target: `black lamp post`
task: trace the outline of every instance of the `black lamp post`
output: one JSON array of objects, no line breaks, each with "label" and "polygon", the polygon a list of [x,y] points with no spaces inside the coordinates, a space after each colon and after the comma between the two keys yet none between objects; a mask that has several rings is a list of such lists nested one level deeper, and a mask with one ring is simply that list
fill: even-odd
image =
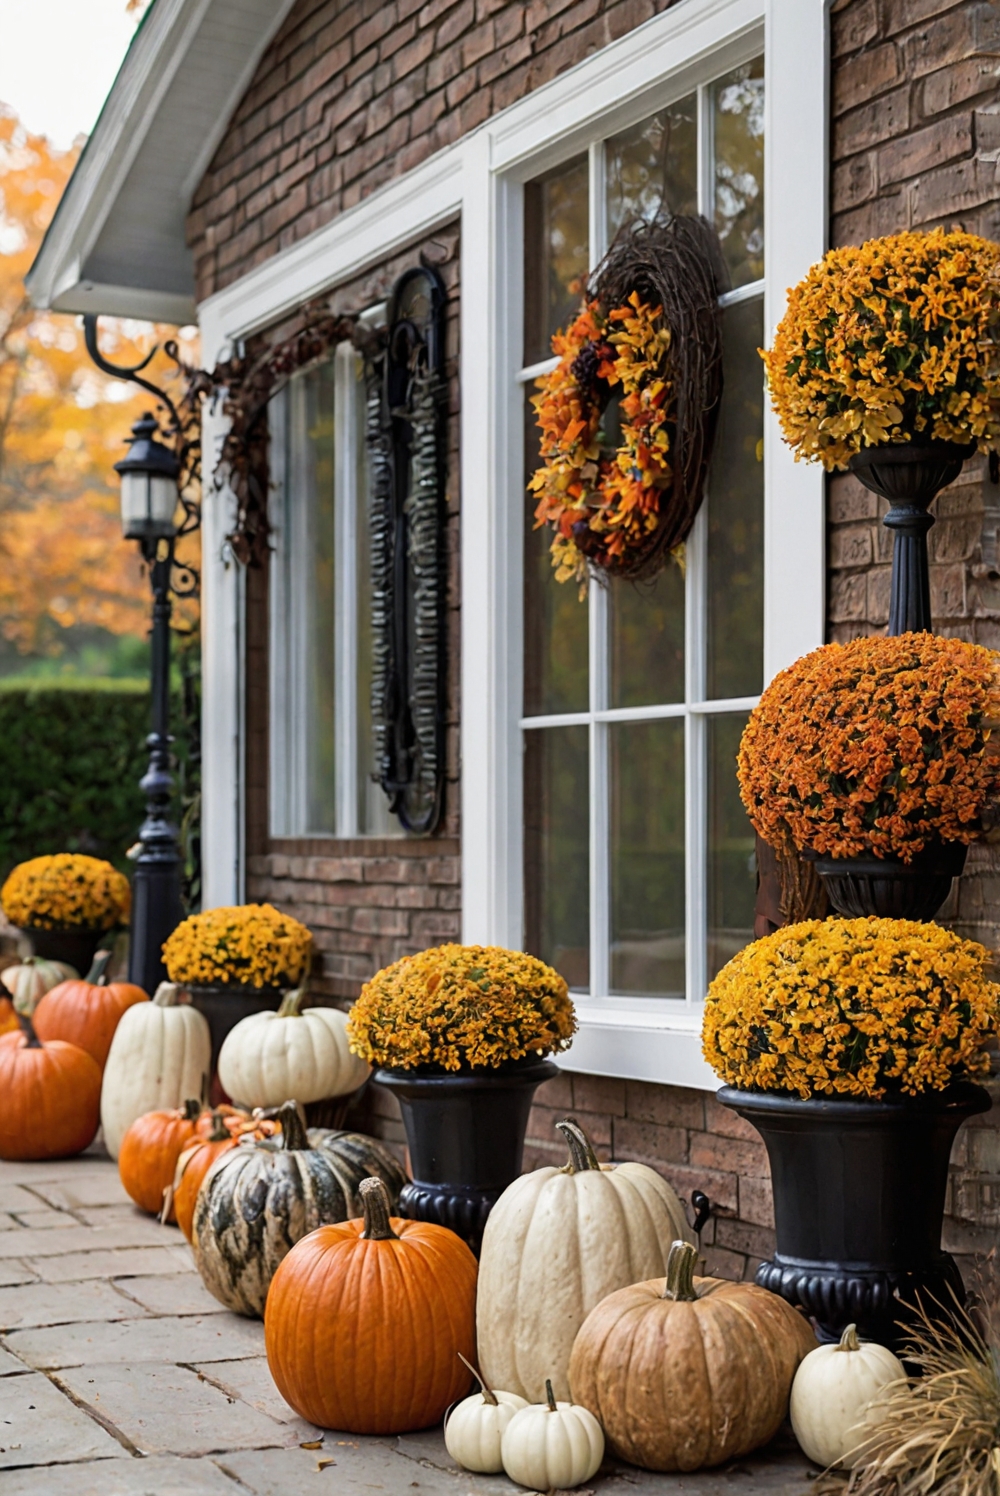
[{"label": "black lamp post", "polygon": [[177,829],[168,816],[174,783],[170,772],[169,697],[171,581],[177,525],[179,462],[174,453],[155,438],[159,428],[155,417],[148,412],[134,424],[128,454],[114,466],[120,476],[123,538],[138,541],[149,570],[153,596],[151,649],[152,730],[147,739],[151,762],[139,785],[146,797],[146,815],[139,832],[140,849],[134,869],[129,979],[151,993],[165,977],[161,952],[163,943],[183,917],[181,894],[181,862]]}]

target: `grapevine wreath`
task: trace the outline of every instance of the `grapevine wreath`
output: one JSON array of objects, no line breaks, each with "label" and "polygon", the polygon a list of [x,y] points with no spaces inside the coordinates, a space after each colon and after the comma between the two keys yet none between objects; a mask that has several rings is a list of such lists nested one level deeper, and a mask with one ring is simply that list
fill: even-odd
[{"label": "grapevine wreath", "polygon": [[637,581],[653,577],[687,537],[700,503],[722,393],[722,347],[718,302],[723,276],[716,234],[704,218],[680,215],[627,224],[584,289],[583,304],[574,322],[551,340],[559,365],[536,382],[540,392],[533,400],[541,435],[541,464],[528,485],[537,496],[536,523],[555,529],[550,552],[558,581],[587,582],[588,568]]}]

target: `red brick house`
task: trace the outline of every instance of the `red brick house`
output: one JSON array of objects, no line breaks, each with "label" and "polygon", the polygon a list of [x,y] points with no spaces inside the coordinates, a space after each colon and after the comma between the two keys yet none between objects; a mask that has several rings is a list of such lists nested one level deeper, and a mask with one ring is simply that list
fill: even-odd
[{"label": "red brick house", "polygon": [[[754,849],[731,769],[742,722],[773,672],[821,641],[880,629],[887,619],[889,542],[874,497],[852,480],[794,464],[765,405],[757,349],[781,313],[785,291],[827,247],[909,227],[956,223],[998,238],[1000,7],[983,0],[165,0],[154,0],[31,273],[38,304],[200,324],[205,365],[282,340],[307,305],[376,318],[398,274],[425,258],[445,285],[447,623],[444,804],[433,836],[406,836],[369,773],[370,584],[363,545],[365,479],[357,358],[349,342],[300,371],[271,402],[269,556],[244,569],[227,546],[234,496],[207,486],[204,503],[206,902],[270,899],[310,924],[323,957],[318,986],[345,1000],[373,970],[405,952],[450,938],[526,947],[560,967],[577,993],[581,1032],[534,1114],[532,1156],[554,1149],[551,1118],[572,1107],[609,1156],[650,1161],[686,1192],[701,1186],[717,1206],[707,1237],[716,1268],[739,1276],[770,1250],[770,1195],[764,1151],[753,1131],[717,1105],[699,1046],[700,1003],[713,972],[752,935]],[[660,203],[705,213],[719,229],[732,287],[723,298],[727,395],[706,499],[680,569],[671,566],[650,589],[592,586],[585,601],[554,581],[524,493],[532,439],[525,401],[574,298],[569,284],[596,263],[622,219]],[[975,462],[939,500],[931,544],[935,626],[990,645],[1000,645],[1000,494]],[[1000,1217],[1000,1143],[987,1118],[958,1141],[946,1245],[965,1253],[990,1240]],[[987,852],[974,849],[950,913],[962,930],[997,945],[997,878]],[[206,453],[224,437],[219,413],[205,408]]]}]

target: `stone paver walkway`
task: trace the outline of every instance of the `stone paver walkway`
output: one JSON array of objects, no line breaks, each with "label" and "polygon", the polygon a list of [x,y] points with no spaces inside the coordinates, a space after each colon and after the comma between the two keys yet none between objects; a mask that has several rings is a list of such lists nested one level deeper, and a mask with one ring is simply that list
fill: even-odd
[{"label": "stone paver walkway", "polygon": [[[302,1421],[280,1397],[267,1370],[261,1324],[227,1313],[203,1288],[178,1228],[160,1226],[133,1206],[121,1188],[115,1165],[96,1148],[78,1159],[53,1163],[0,1164],[0,1496],[302,1496],[369,1496],[380,1491],[408,1496],[510,1496],[518,1489],[503,1477],[474,1477],[453,1466],[439,1429],[398,1438],[368,1439],[319,1430]],[[796,1448],[780,1446],[729,1469],[698,1476],[656,1476],[609,1462],[589,1487],[597,1496],[803,1496],[809,1487],[807,1463]]]}]

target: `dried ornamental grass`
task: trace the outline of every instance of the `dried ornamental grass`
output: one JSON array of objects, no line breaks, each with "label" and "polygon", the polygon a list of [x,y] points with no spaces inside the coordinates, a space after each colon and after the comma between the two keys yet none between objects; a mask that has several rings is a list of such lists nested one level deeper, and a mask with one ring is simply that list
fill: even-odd
[{"label": "dried ornamental grass", "polygon": [[502,948],[447,944],[406,957],[377,973],[364,987],[348,1018],[348,1031],[353,1051],[375,1065],[404,1068],[431,1066],[450,1072],[469,1067],[494,1069],[505,1062],[566,1049],[577,1026],[566,982],[557,972],[534,957]]},{"label": "dried ornamental grass", "polygon": [[243,906],[221,907],[187,918],[174,930],[163,946],[163,956],[170,981],[198,985],[242,985],[260,988],[294,986],[309,972],[313,940],[307,927],[268,904],[252,904]]},{"label": "dried ornamental grass", "polygon": [[131,895],[128,879],[106,861],[80,854],[56,854],[36,858],[20,863],[13,869],[0,890],[0,903],[8,919],[17,927],[51,930],[73,928],[106,931],[129,920]]},{"label": "dried ornamental grass", "polygon": [[788,306],[764,359],[771,398],[786,441],[798,458],[820,461],[827,470],[844,467],[851,456],[869,446],[918,439],[980,444],[982,451],[1000,431],[996,405],[1000,392],[1000,374],[993,340],[1000,301],[1000,246],[970,233],[937,230],[908,232],[830,251],[788,295]]},{"label": "dried ornamental grass", "polygon": [[910,633],[888,638],[861,637],[845,645],[831,643],[810,653],[776,676],[751,714],[737,755],[741,797],[755,828],[769,845],[843,858],[869,853],[908,862],[934,841],[970,843],[980,835],[1000,790],[1000,763],[991,744],[991,721],[1000,715],[1000,655],[983,647],[926,633]]},{"label": "dried ornamental grass", "polygon": [[748,945],[723,968],[709,987],[703,1023],[703,1053],[708,1064],[726,1083],[745,1089],[810,1097],[838,1095],[879,1099],[889,1094],[917,1095],[944,1089],[953,1081],[988,1073],[990,1063],[982,1047],[1000,1019],[1000,989],[988,976],[989,951],[932,923],[871,918],[813,920],[786,927]]}]

